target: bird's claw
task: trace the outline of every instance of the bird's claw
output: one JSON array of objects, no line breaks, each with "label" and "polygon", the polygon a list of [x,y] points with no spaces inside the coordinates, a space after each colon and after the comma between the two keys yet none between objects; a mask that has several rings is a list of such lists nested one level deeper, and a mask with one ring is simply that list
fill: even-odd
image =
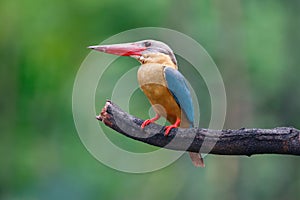
[{"label": "bird's claw", "polygon": [[173,128],[178,128],[180,124],[181,120],[179,119],[177,119],[175,123],[173,125],[167,126],[165,127],[165,131],[164,136],[168,136],[170,132]]},{"label": "bird's claw", "polygon": [[165,130],[164,136],[168,136],[170,132],[173,128],[177,128],[179,126],[173,125],[169,125],[171,126],[167,126],[166,125]]},{"label": "bird's claw", "polygon": [[143,129],[150,124],[155,122],[156,121],[160,118],[160,115],[156,114],[156,116],[154,118],[145,120],[142,124],[141,127]]},{"label": "bird's claw", "polygon": [[148,119],[146,120],[142,123],[141,128],[143,129],[150,124],[154,122],[150,119]]}]

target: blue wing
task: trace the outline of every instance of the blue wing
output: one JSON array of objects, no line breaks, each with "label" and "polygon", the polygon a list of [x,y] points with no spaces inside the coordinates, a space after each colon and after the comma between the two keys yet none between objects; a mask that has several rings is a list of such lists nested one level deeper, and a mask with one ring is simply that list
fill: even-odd
[{"label": "blue wing", "polygon": [[174,69],[170,67],[165,67],[164,72],[166,81],[168,88],[183,112],[184,112],[191,124],[191,126],[193,126],[194,118],[194,111],[193,107],[191,94],[184,77],[179,71]]}]

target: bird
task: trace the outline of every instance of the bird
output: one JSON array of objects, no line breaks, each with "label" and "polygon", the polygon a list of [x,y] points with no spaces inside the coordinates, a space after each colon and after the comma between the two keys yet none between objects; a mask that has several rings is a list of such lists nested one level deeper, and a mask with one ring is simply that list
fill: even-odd
[{"label": "bird", "polygon": [[[152,107],[156,114],[155,117],[145,120],[140,127],[143,129],[150,124],[155,122],[161,117],[165,118],[172,124],[165,127],[164,135],[167,136],[173,128],[181,127],[182,128],[190,128],[194,127],[194,111],[191,94],[185,78],[178,70],[178,66],[176,58],[171,48],[166,44],[160,41],[148,39],[141,41],[117,44],[89,46],[88,48],[97,51],[120,56],[127,56],[136,59],[141,65],[138,70],[137,76],[140,88],[146,96],[152,105]],[[205,165],[201,154],[193,152],[188,152],[195,167],[204,167]]]}]

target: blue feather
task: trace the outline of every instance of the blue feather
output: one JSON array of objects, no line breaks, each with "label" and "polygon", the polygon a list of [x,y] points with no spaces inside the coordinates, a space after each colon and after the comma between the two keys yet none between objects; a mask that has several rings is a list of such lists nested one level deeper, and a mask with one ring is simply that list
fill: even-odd
[{"label": "blue feather", "polygon": [[191,127],[193,127],[194,117],[194,111],[193,107],[191,94],[184,77],[179,71],[174,69],[174,68],[169,67],[165,67],[164,72],[167,85],[167,86],[174,98],[177,103],[181,109],[185,114],[190,123],[191,123]]}]

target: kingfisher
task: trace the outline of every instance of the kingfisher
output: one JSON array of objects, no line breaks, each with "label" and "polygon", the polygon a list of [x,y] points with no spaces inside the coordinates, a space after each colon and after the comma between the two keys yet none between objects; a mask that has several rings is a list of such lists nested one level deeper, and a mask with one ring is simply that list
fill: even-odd
[{"label": "kingfisher", "polygon": [[[132,57],[141,63],[137,75],[139,84],[141,89],[149,100],[156,114],[155,117],[145,120],[140,127],[143,129],[148,125],[155,122],[161,117],[165,118],[172,124],[165,127],[164,135],[167,136],[173,128],[181,127],[182,128],[189,128],[194,127],[194,110],[190,91],[187,85],[186,79],[184,77],[178,70],[177,60],[171,48],[166,44],[160,41],[152,40],[145,40],[136,42],[118,44],[106,45],[90,46],[87,48],[94,50],[115,55]],[[191,158],[193,163],[196,167],[205,167],[203,159],[199,153],[189,152]]]}]

